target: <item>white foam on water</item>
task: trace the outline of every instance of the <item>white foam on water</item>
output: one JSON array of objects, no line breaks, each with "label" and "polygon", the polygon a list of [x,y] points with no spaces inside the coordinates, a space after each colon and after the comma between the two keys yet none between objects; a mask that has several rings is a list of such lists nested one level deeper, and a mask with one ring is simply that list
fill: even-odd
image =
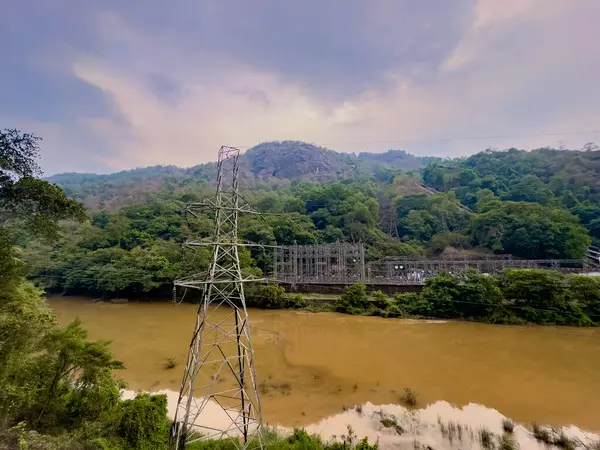
[{"label": "white foam on water", "polygon": [[[400,405],[391,404],[383,405],[375,405],[368,403],[323,419],[316,423],[304,427],[307,432],[319,435],[325,440],[340,440],[342,436],[347,435],[349,425],[357,439],[368,438],[370,442],[378,441],[381,449],[396,448],[417,448],[415,442],[419,443],[418,448],[447,449],[476,450],[483,449],[480,439],[480,430],[484,428],[494,434],[495,445],[498,449],[498,441],[503,433],[503,420],[508,419],[496,410],[472,403],[460,408],[443,401],[438,401],[423,408],[410,410]],[[195,423],[225,431],[232,423],[230,418],[215,402],[209,402]],[[553,433],[562,433],[567,437],[574,440],[578,449],[590,449],[594,443],[600,442],[600,433],[587,432],[573,425],[553,430],[549,427],[544,427]],[[522,425],[516,424],[512,436],[521,450],[547,450],[547,446],[534,438],[530,430]],[[163,390],[154,393],[167,395],[168,417],[172,420],[177,405],[178,393],[168,390]],[[461,437],[456,432],[452,438],[441,429],[451,422],[462,426]],[[389,423],[397,424],[403,431],[400,435],[394,426],[384,426],[381,420],[387,418]],[[133,398],[136,394],[132,391],[123,391],[123,399]],[[282,426],[275,427],[284,434],[292,430]]]}]

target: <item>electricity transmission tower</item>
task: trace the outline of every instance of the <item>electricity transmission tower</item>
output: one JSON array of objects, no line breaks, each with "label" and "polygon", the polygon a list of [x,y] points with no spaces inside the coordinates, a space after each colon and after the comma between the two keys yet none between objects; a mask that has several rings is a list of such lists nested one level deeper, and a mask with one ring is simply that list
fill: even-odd
[{"label": "electricity transmission tower", "polygon": [[173,449],[180,450],[188,443],[206,439],[230,439],[241,449],[262,448],[262,417],[254,364],[254,355],[251,343],[243,283],[257,280],[244,274],[240,267],[238,247],[244,245],[238,242],[238,216],[240,212],[254,213],[245,205],[241,205],[238,189],[238,166],[239,150],[231,147],[221,147],[218,154],[217,192],[214,200],[190,204],[186,208],[187,213],[195,217],[200,210],[208,208],[214,211],[214,233],[211,242],[199,241],[185,243],[187,247],[209,246],[213,250],[208,272],[176,280],[174,290],[178,287],[200,289],[202,294],[181,387],[171,435],[171,445]]}]

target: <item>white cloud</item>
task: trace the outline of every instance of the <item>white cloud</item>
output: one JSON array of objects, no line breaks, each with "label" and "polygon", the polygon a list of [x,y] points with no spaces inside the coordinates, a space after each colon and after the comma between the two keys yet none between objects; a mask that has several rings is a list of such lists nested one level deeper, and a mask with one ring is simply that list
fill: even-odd
[{"label": "white cloud", "polygon": [[[386,87],[374,88],[348,98],[335,101],[322,99],[300,83],[290,81],[278,73],[225,60],[216,55],[186,55],[175,42],[141,34],[113,16],[103,17],[103,36],[108,47],[117,46],[127,58],[79,57],[72,64],[73,73],[80,79],[102,91],[110,101],[112,116],[81,119],[83,124],[110,143],[113,151],[104,157],[104,162],[115,169],[154,164],[174,164],[187,166],[212,160],[220,144],[250,146],[262,141],[278,139],[299,139],[330,146],[341,151],[381,151],[391,147],[405,147],[416,152],[458,154],[476,151],[490,145],[532,147],[556,143],[562,139],[566,144],[579,145],[595,136],[536,137],[435,142],[440,137],[455,136],[539,134],[583,130],[600,124],[600,116],[595,106],[600,98],[591,72],[600,67],[597,52],[588,53],[600,38],[600,31],[583,21],[587,15],[598,10],[597,4],[587,0],[578,3],[561,0],[480,0],[475,7],[471,24],[458,44],[438,69],[426,75],[427,82],[408,73],[388,73]],[[173,81],[176,89],[168,93],[158,92],[151,82],[152,74],[161,74]],[[586,98],[572,98],[587,89]]]}]

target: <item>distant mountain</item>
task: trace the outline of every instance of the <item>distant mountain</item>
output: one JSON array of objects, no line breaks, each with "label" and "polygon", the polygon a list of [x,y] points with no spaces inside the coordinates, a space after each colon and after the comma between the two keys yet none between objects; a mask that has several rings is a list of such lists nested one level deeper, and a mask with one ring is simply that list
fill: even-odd
[{"label": "distant mountain", "polygon": [[[414,156],[402,150],[392,150],[379,154],[373,153],[347,154],[299,141],[274,141],[262,143],[246,151],[240,158],[240,177],[246,184],[286,182],[304,179],[323,182],[374,174],[378,169],[416,170],[424,167],[431,161],[439,158]],[[155,166],[123,171],[111,174],[101,175],[90,173],[64,173],[51,176],[46,179],[62,187],[69,196],[83,202],[89,208],[115,208],[127,204],[145,202],[152,193],[161,189],[167,185],[178,186],[196,182],[212,182],[216,173],[216,163],[208,163],[188,168],[181,168],[174,166]]]},{"label": "distant mountain", "polygon": [[274,141],[260,144],[252,148],[242,155],[243,164],[257,176],[264,179],[272,177],[282,179],[294,180],[299,179],[309,179],[323,181],[351,178],[359,175],[372,173],[379,168],[386,168],[406,170],[415,170],[425,167],[428,163],[441,158],[429,157],[418,157],[410,154],[403,150],[389,150],[384,153],[373,153],[363,152],[357,155],[341,153],[322,147],[298,141]]},{"label": "distant mountain", "polygon": [[429,156],[423,157],[419,157],[411,154],[403,150],[389,150],[384,153],[374,153],[362,152],[358,154],[358,159],[363,165],[367,165],[371,167],[390,167],[397,168],[408,171],[409,170],[416,170],[422,168],[435,161],[438,161],[442,158]]},{"label": "distant mountain", "polygon": [[349,178],[358,175],[356,156],[336,152],[332,150],[303,142],[295,141],[274,141],[260,144],[248,150],[241,157],[243,166],[262,179],[275,178],[293,180],[306,178],[317,180],[327,180]]}]

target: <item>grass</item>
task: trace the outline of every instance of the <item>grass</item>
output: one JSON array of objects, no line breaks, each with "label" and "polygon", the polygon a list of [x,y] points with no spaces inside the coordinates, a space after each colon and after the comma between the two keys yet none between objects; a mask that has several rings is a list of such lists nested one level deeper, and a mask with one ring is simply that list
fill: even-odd
[{"label": "grass", "polygon": [[504,433],[500,439],[499,444],[499,450],[517,450],[519,446],[518,445],[513,436],[507,432],[505,433]]},{"label": "grass", "polygon": [[479,430],[479,440],[483,448],[491,450],[495,447],[494,442],[494,435],[491,431],[484,427],[480,429]]},{"label": "grass", "polygon": [[462,424],[456,422],[450,421],[446,423],[442,422],[440,417],[438,415],[438,426],[439,424],[441,434],[446,438],[452,443],[455,439],[462,440],[464,428]]},{"label": "grass", "polygon": [[[337,436],[333,436],[333,442],[324,442],[319,435],[310,434],[303,429],[295,429],[290,433],[282,433],[276,430],[266,427],[263,432],[263,448],[271,450],[378,450],[378,445],[376,441],[371,445],[365,437],[361,441],[354,431],[351,426],[347,426],[347,433]],[[186,450],[239,450],[243,445],[242,441],[232,438],[220,440],[212,439],[202,441],[194,442],[185,446]],[[246,448],[256,450],[260,448],[259,443],[255,440],[251,440]]]},{"label": "grass", "polygon": [[540,427],[536,424],[533,424],[532,429],[532,433],[535,439],[548,445],[553,445],[565,450],[576,450],[578,442],[574,439],[568,437],[562,430],[558,432],[554,429],[549,430],[549,429]]},{"label": "grass", "polygon": [[176,367],[177,366],[177,362],[175,358],[171,357],[165,359],[165,365],[164,363],[165,369],[172,369]]},{"label": "grass", "polygon": [[573,439],[572,439],[565,435],[563,431],[561,431],[555,438],[553,442],[554,445],[565,450],[575,450],[577,447],[577,442]]},{"label": "grass", "polygon": [[515,425],[515,423],[511,420],[512,419],[507,418],[503,419],[502,426],[503,430],[507,433],[513,433]]},{"label": "grass", "polygon": [[397,419],[393,416],[386,416],[381,418],[380,423],[384,428],[390,428],[394,429],[397,434],[400,435],[404,434],[405,432],[401,425],[398,424]]},{"label": "grass", "polygon": [[404,395],[402,396],[402,400],[406,405],[411,406],[415,406],[417,403],[417,398],[419,394],[415,391],[410,388],[405,388],[404,391]]},{"label": "grass", "polygon": [[552,442],[552,438],[551,433],[547,429],[540,427],[536,424],[534,423],[532,426],[532,433],[534,438],[539,441],[547,444],[551,444]]},{"label": "grass", "polygon": [[264,381],[259,384],[259,389],[262,394],[277,393],[284,395],[291,395],[292,385],[289,383],[280,383],[268,381]]}]

